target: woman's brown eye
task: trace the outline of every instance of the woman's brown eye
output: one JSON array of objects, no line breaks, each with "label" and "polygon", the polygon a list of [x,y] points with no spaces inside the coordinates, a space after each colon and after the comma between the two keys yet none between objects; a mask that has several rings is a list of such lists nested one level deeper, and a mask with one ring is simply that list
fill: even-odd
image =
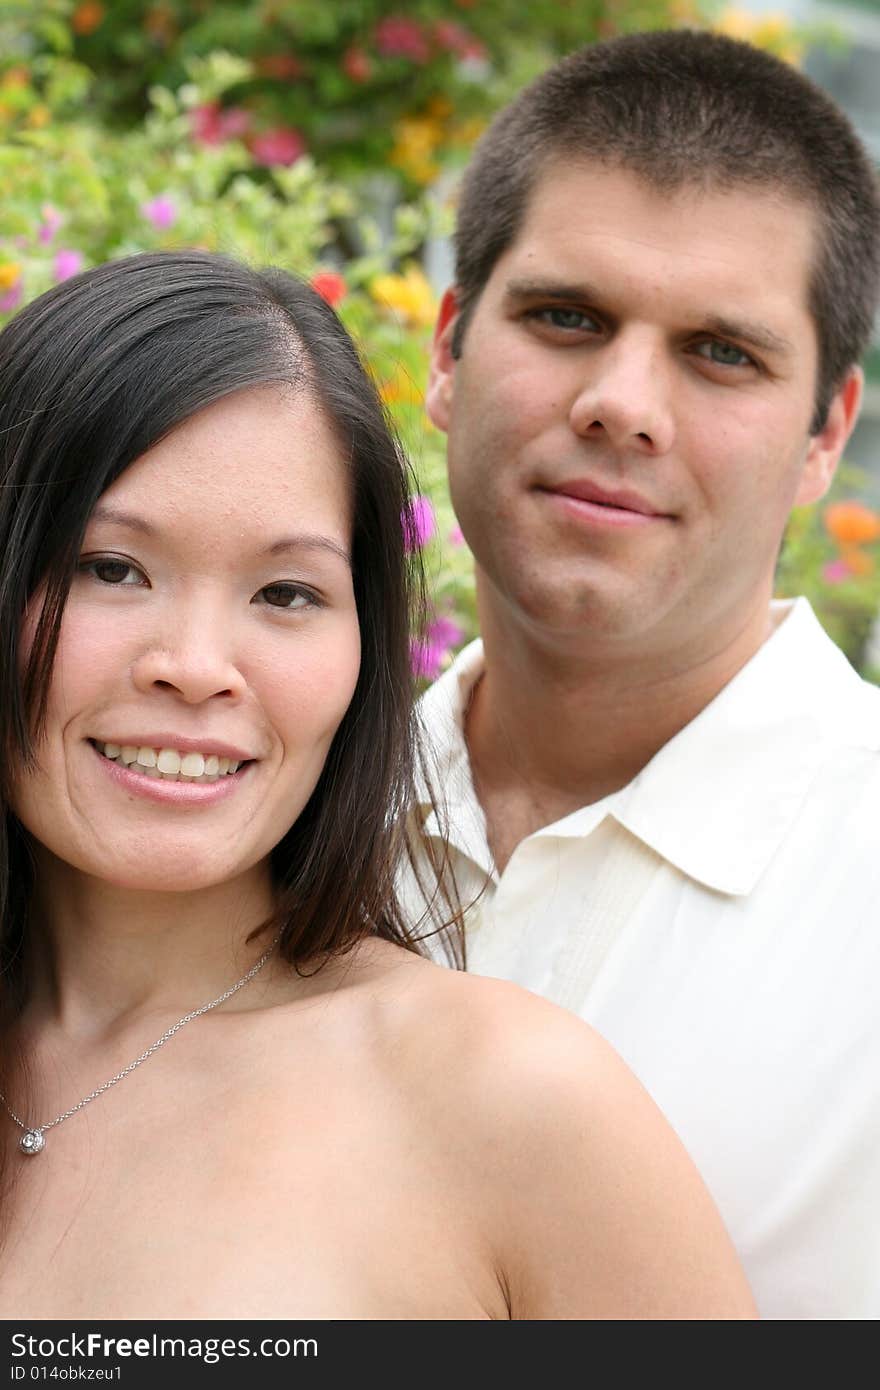
[{"label": "woman's brown eye", "polygon": [[307,606],[314,601],[309,594],[295,585],[283,583],[266,586],[259,593],[267,605],[290,610],[302,608]]},{"label": "woman's brown eye", "polygon": [[[124,584],[128,575],[137,576],[137,572],[132,565],[124,561],[110,558],[93,561],[89,567],[102,582],[114,585]],[[136,577],[128,580],[129,583],[138,582]]]}]

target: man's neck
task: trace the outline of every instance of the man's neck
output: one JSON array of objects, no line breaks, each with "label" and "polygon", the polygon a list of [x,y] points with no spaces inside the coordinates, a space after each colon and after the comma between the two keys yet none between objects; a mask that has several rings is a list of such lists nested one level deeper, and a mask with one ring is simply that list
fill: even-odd
[{"label": "man's neck", "polygon": [[768,606],[764,600],[747,619],[704,645],[699,654],[664,653],[663,660],[576,651],[571,643],[557,649],[530,641],[526,633],[511,632],[490,613],[483,614],[486,667],[467,709],[465,731],[475,788],[486,816],[489,842],[499,873],[522,838],[626,786],[656,753],[700,713],[755,654],[772,629]]}]

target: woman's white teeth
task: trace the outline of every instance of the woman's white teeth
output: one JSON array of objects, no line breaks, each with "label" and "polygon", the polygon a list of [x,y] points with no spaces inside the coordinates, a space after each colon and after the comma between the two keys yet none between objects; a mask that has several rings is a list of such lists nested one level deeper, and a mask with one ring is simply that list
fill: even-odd
[{"label": "woman's white teeth", "polygon": [[205,756],[197,752],[179,753],[176,749],[128,745],[103,744],[97,743],[97,748],[106,757],[126,765],[136,765],[136,770],[144,775],[172,780],[199,781],[212,781],[221,776],[235,773],[241,764],[224,756],[214,755]]}]

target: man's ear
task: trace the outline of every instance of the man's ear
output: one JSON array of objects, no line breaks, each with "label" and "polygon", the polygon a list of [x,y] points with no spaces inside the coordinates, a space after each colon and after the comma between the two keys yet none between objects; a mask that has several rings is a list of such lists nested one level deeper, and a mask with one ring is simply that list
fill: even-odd
[{"label": "man's ear", "polygon": [[459,314],[457,293],[454,287],[446,290],[442,298],[432,344],[429,375],[425,398],[425,404],[428,415],[433,424],[443,431],[448,429],[453,391],[456,361],[452,353],[452,340]]},{"label": "man's ear", "polygon": [[826,494],[833,480],[838,464],[855,425],[862,400],[864,377],[861,367],[855,366],[833,397],[823,429],[811,438],[794,505],[800,506],[817,501]]}]

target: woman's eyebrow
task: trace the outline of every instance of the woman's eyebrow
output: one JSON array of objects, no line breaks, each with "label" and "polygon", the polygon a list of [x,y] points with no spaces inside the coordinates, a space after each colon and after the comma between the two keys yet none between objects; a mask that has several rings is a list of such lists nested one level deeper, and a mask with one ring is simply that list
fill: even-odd
[{"label": "woman's eyebrow", "polygon": [[301,533],[282,538],[259,552],[259,557],[272,556],[293,552],[304,549],[318,549],[325,550],[340,558],[350,567],[352,558],[346,548],[340,545],[328,537],[313,533]]},{"label": "woman's eyebrow", "polygon": [[[303,532],[285,536],[258,551],[257,558],[272,557],[303,550],[315,549],[324,550],[342,559],[347,566],[351,568],[351,557],[347,549],[329,537],[316,533]],[[158,537],[159,532],[155,525],[138,515],[104,503],[98,503],[93,510],[90,520],[119,526],[152,538]]]},{"label": "woman's eyebrow", "polygon": [[104,503],[99,502],[94,508],[90,517],[90,521],[99,521],[124,527],[141,534],[153,537],[157,535],[157,529],[149,522],[135,514],[124,511]]}]

